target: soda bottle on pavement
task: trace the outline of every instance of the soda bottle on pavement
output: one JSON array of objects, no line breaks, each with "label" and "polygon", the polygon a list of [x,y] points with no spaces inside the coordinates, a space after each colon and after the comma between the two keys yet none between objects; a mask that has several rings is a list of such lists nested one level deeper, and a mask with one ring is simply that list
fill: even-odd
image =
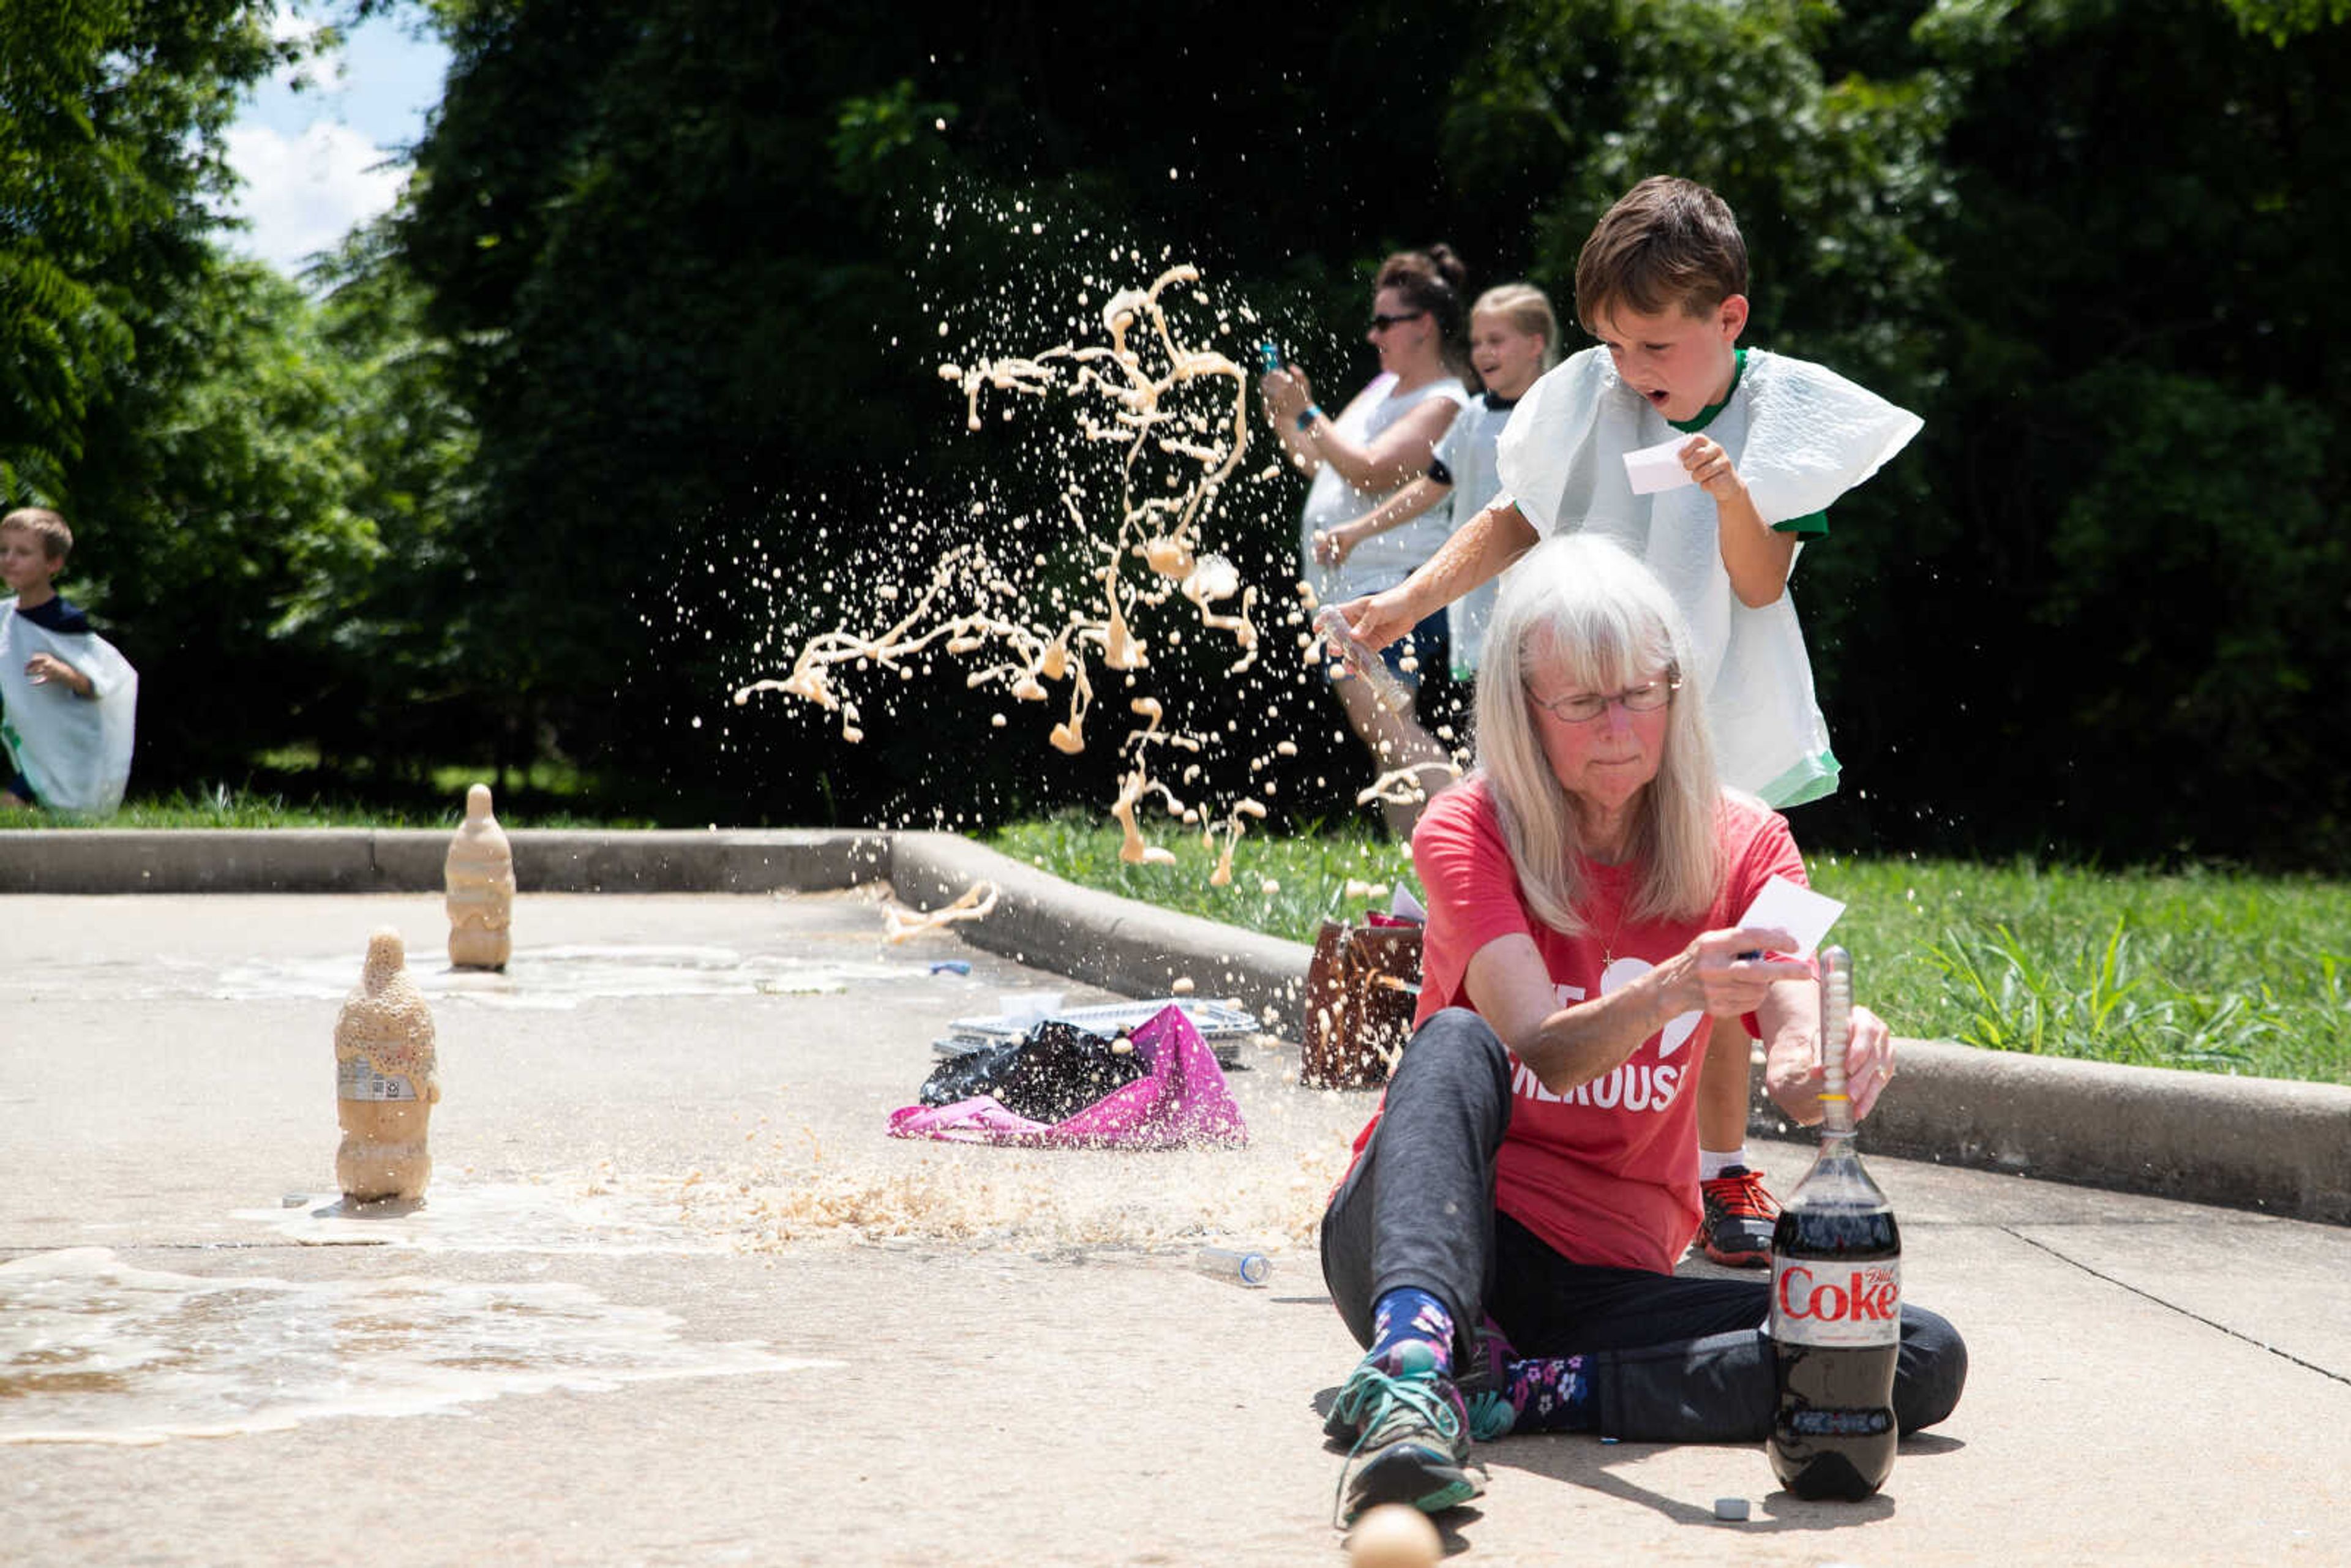
[{"label": "soda bottle on pavement", "polygon": [[1774,1228],[1770,1330],[1775,1347],[1777,1405],[1766,1448],[1780,1482],[1800,1498],[1858,1500],[1876,1492],[1890,1470],[1898,1439],[1892,1398],[1900,1334],[1899,1235],[1894,1214],[1854,1150],[1854,1119],[1844,1072],[1852,1008],[1851,960],[1841,947],[1820,954],[1823,1085],[1822,1147],[1812,1168],[1784,1202]]},{"label": "soda bottle on pavement", "polygon": [[476,782],[468,789],[465,818],[450,843],[444,861],[445,909],[450,924],[448,952],[452,967],[504,970],[512,953],[511,921],[516,883],[511,844],[493,814],[489,786]]}]

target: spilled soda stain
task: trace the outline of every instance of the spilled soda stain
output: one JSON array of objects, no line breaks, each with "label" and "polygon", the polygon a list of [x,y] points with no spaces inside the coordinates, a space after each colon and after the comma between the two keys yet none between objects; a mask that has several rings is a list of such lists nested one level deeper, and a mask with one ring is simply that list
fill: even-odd
[{"label": "spilled soda stain", "polygon": [[526,1184],[435,1184],[422,1203],[357,1203],[332,1194],[286,1201],[277,1207],[232,1210],[232,1218],[270,1227],[285,1239],[306,1245],[381,1245],[435,1252],[631,1255],[716,1253],[728,1249],[679,1226],[681,1179],[617,1187],[606,1177],[580,1176]]},{"label": "spilled soda stain", "polygon": [[[569,1010],[585,1000],[649,998],[844,994],[852,986],[905,980],[908,966],[830,957],[820,960],[742,953],[717,946],[574,944],[517,950],[505,971],[458,970],[427,964],[411,967],[410,976],[429,998],[493,1008]],[[350,990],[353,966],[346,954],[281,960],[252,960],[223,967],[208,988],[208,995],[222,1000],[342,999]]]},{"label": "spilled soda stain", "polygon": [[755,1341],[695,1344],[680,1338],[681,1320],[664,1311],[614,1304],[579,1286],[558,1282],[482,1284],[408,1277],[357,1281],[299,1282],[273,1278],[208,1278],[131,1266],[106,1249],[39,1253],[0,1265],[0,1443],[152,1445],[172,1438],[279,1431],[327,1417],[413,1416],[511,1396],[561,1390],[604,1393],[640,1381],[812,1370],[839,1364],[777,1355]]}]

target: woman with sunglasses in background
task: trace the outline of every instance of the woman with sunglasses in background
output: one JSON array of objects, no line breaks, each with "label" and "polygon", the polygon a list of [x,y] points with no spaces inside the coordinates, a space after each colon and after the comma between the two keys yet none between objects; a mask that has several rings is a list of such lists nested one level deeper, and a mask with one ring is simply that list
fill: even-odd
[{"label": "woman with sunglasses in background", "polygon": [[[1365,540],[1335,562],[1316,547],[1322,534],[1374,510],[1387,496],[1427,472],[1436,447],[1468,399],[1464,267],[1447,246],[1388,256],[1377,275],[1367,340],[1377,352],[1381,371],[1333,416],[1316,403],[1307,375],[1294,364],[1269,372],[1260,383],[1270,421],[1296,465],[1313,477],[1301,523],[1301,564],[1320,603],[1339,603],[1402,583],[1450,533],[1450,509],[1437,506],[1408,524]],[[1370,749],[1381,775],[1409,768],[1423,791],[1433,793],[1446,781],[1450,758],[1413,713],[1392,712],[1334,658],[1328,672],[1352,727]],[[1381,653],[1406,690],[1419,692],[1423,674],[1443,674],[1448,662],[1446,616],[1440,610]],[[1407,837],[1422,806],[1406,787],[1383,792],[1384,820],[1397,838]]]}]

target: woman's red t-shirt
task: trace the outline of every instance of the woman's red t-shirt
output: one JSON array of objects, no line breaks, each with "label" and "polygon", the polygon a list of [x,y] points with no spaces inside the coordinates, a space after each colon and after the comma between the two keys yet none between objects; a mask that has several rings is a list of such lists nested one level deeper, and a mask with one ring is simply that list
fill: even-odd
[{"label": "woman's red t-shirt", "polygon": [[[1563,1096],[1552,1093],[1512,1054],[1512,1115],[1499,1159],[1497,1206],[1573,1261],[1670,1272],[1702,1218],[1697,1163],[1697,1079],[1713,1020],[1695,1010],[1675,1019],[1618,1067]],[[1614,990],[1683,950],[1701,932],[1731,925],[1774,873],[1803,885],[1803,864],[1783,818],[1750,798],[1726,795],[1717,821],[1727,875],[1713,905],[1698,920],[1620,925],[1633,868],[1586,862],[1588,935],[1571,938],[1538,923],[1522,899],[1485,779],[1473,779],[1440,795],[1425,814],[1414,838],[1415,861],[1429,909],[1417,1022],[1446,1007],[1475,1008],[1465,992],[1466,969],[1474,954],[1499,937],[1523,933],[1534,940],[1562,1006]],[[1745,1032],[1733,1030],[1729,1048],[1745,1049]],[[1376,1113],[1354,1145],[1359,1154],[1377,1120]]]}]

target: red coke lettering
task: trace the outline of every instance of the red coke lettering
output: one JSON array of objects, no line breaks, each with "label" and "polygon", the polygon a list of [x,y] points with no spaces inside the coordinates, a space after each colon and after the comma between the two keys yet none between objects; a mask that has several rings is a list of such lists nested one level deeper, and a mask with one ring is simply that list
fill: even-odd
[{"label": "red coke lettering", "polygon": [[1896,1321],[1899,1301],[1898,1281],[1889,1270],[1853,1270],[1844,1282],[1816,1281],[1810,1268],[1798,1262],[1782,1270],[1777,1291],[1779,1311],[1790,1320],[1812,1319],[1828,1322],[1860,1321],[1886,1322]]}]

